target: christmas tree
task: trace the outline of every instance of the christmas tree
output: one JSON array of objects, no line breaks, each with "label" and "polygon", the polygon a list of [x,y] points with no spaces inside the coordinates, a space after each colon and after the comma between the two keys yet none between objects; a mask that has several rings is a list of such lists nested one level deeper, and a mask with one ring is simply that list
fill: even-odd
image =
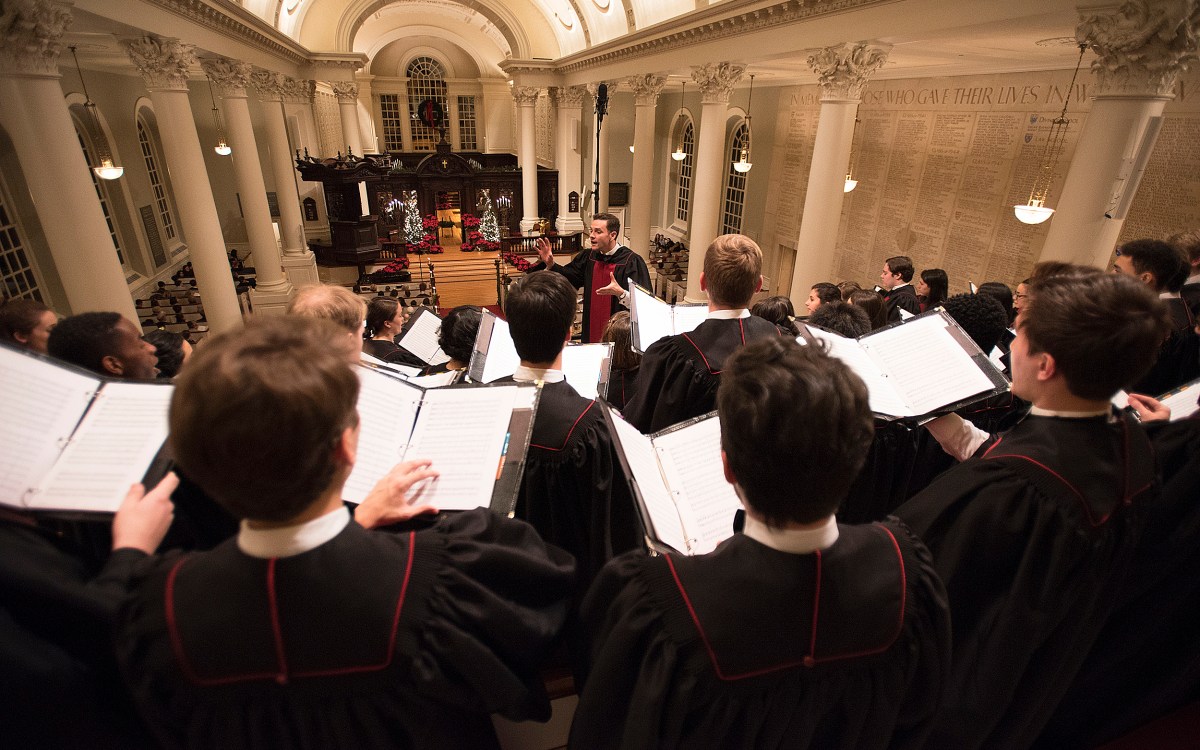
[{"label": "christmas tree", "polygon": [[422,223],[422,218],[419,212],[415,191],[411,191],[405,205],[404,224],[404,235],[406,243],[410,246],[415,246],[423,240],[425,232]]},{"label": "christmas tree", "polygon": [[490,198],[487,194],[487,191],[483,191],[485,198],[482,202],[482,214],[480,220],[480,231],[484,240],[494,243],[498,243],[500,239],[500,233],[497,218]]}]

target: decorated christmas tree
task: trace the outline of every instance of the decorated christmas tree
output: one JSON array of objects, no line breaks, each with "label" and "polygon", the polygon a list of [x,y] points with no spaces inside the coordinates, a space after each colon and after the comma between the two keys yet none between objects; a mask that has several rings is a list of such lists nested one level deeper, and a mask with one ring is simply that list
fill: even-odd
[{"label": "decorated christmas tree", "polygon": [[500,232],[496,215],[494,210],[493,205],[487,190],[482,190],[483,196],[479,203],[481,208],[480,229],[483,239],[489,242],[498,243],[500,239]]},{"label": "decorated christmas tree", "polygon": [[419,210],[415,191],[411,191],[405,204],[404,223],[404,237],[407,244],[414,247],[423,240],[425,234]]}]

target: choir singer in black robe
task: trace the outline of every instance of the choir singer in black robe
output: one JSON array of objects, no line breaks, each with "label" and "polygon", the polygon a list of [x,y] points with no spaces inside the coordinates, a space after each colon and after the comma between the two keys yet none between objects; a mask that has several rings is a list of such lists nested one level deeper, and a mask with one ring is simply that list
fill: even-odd
[{"label": "choir singer in black robe", "polygon": [[643,356],[635,391],[622,412],[626,420],[644,433],[653,433],[680,422],[708,413],[715,408],[717,389],[725,359],[738,349],[755,340],[778,337],[780,333],[774,324],[750,314],[748,307],[752,297],[761,287],[762,251],[753,240],[743,235],[727,234],[717,237],[706,251],[700,285],[709,297],[707,319],[693,331],[664,338],[650,345]]},{"label": "choir singer in black robe", "polygon": [[863,461],[874,430],[865,386],[850,370],[815,346],[802,347],[786,337],[752,343],[728,359],[718,398],[723,466],[745,506],[745,528],[708,555],[692,557],[631,552],[608,563],[584,601],[581,619],[591,631],[591,662],[570,736],[571,748],[921,748],[938,707],[949,665],[949,621],[945,593],[923,544],[896,520],[856,527],[837,524],[833,515]]},{"label": "choir singer in black robe", "polygon": [[535,242],[540,261],[529,271],[552,270],[566,278],[574,287],[583,289],[582,342],[597,343],[609,318],[623,306],[628,307],[630,283],[649,288],[651,283],[647,266],[643,258],[618,242],[620,231],[620,221],[614,214],[598,213],[593,216],[589,231],[590,251],[579,251],[566,266],[556,264],[548,238],[541,237]]},{"label": "choir singer in black robe", "polygon": [[1012,394],[1033,403],[1030,415],[1002,436],[990,436],[954,414],[930,422],[930,430],[951,454],[967,461],[950,469],[895,512],[927,542],[949,593],[952,614],[954,653],[948,698],[931,735],[931,748],[1029,748],[1075,679],[1090,650],[1129,648],[1127,643],[1101,643],[1098,637],[1117,600],[1139,539],[1141,518],[1157,501],[1152,450],[1143,428],[1130,417],[1113,415],[1109,399],[1147,370],[1169,326],[1165,308],[1144,284],[1124,276],[1095,273],[1044,277],[1032,281],[1012,345]]},{"label": "choir singer in black robe", "polygon": [[384,478],[350,517],[340,497],[358,452],[357,377],[333,343],[345,335],[330,322],[289,316],[268,318],[206,343],[176,386],[170,414],[171,442],[179,464],[211,495],[243,520],[238,536],[208,552],[166,556],[134,579],[117,640],[122,668],[146,720],[164,746],[199,748],[391,748],[496,747],[491,712],[517,719],[548,719],[550,710],[537,669],[566,617],[574,569],[568,555],[544,544],[527,524],[480,510],[438,515],[426,530],[397,533],[366,530],[434,509],[411,505],[406,497],[435,475],[427,462],[406,461]]}]

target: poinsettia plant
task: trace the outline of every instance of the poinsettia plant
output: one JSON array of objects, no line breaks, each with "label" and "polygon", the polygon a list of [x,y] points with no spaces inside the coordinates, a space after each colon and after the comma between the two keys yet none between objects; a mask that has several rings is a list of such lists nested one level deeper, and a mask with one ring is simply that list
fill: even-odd
[{"label": "poinsettia plant", "polygon": [[388,274],[394,274],[409,269],[409,261],[407,255],[401,255],[377,271],[377,273]]},{"label": "poinsettia plant", "polygon": [[521,256],[513,253],[503,253],[502,256],[505,262],[513,266],[518,270],[522,272],[526,272],[533,266],[528,260]]},{"label": "poinsettia plant", "polygon": [[436,215],[431,214],[422,218],[422,226],[423,234],[417,242],[408,242],[407,247],[408,251],[418,254],[440,254],[444,252],[439,243],[437,236],[439,221]]},{"label": "poinsettia plant", "polygon": [[500,250],[500,243],[487,240],[480,229],[481,222],[479,218],[469,214],[462,214],[462,225],[464,234],[462,246],[462,251],[473,251],[488,252]]}]

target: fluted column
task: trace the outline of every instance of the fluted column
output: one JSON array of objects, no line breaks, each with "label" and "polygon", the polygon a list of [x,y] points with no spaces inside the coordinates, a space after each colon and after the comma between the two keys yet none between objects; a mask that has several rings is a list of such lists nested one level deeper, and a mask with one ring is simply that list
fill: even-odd
[{"label": "fluted column", "polygon": [[632,173],[631,200],[627,222],[627,233],[633,250],[645,258],[649,257],[651,214],[651,196],[654,162],[654,139],[656,108],[658,98],[666,82],[666,77],[652,74],[643,74],[627,79],[634,93],[635,111],[633,168]]},{"label": "fluted column", "polygon": [[281,74],[259,70],[250,76],[262,103],[272,169],[280,215],[280,233],[283,249],[281,263],[288,280],[295,286],[319,283],[314,255],[308,248],[304,235],[303,223],[292,158],[292,151],[289,144],[283,105],[284,98],[294,84],[293,80]]},{"label": "fluted column", "polygon": [[[595,181],[597,159],[599,164],[599,193],[596,201],[587,207],[592,212],[606,212],[609,207],[608,197],[611,153],[610,146],[611,120],[608,127],[601,127],[599,137],[599,144],[593,154],[593,158],[588,177],[590,181]],[[611,101],[616,92],[616,82],[598,82],[587,85],[587,89],[592,98],[593,110],[594,111],[600,83],[605,83],[608,87],[608,93],[611,112]],[[589,135],[594,145],[596,135],[594,131]]]},{"label": "fluted column", "polygon": [[153,103],[166,160],[171,176],[179,213],[209,325],[216,332],[241,327],[242,319],[219,220],[188,95],[188,70],[196,61],[193,45],[183,44],[178,39],[144,37],[136,40],[122,42],[131,60],[143,77]]},{"label": "fluted column", "polygon": [[294,289],[284,276],[273,229],[257,145],[249,113],[247,89],[250,85],[251,64],[226,58],[212,58],[201,61],[204,71],[220,95],[228,132],[244,222],[256,271],[256,286],[250,293],[255,312],[282,314]]},{"label": "fluted column", "polygon": [[556,101],[557,121],[556,166],[558,170],[558,215],[555,226],[559,233],[583,232],[585,228],[578,209],[570,211],[570,193],[574,192],[580,201],[584,192],[580,145],[583,135],[581,131],[581,108],[586,90],[583,86],[556,87],[552,92]]},{"label": "fluted column", "polygon": [[733,87],[744,75],[745,65],[724,62],[707,64],[693,69],[693,79],[699,86],[702,96],[701,118],[696,148],[696,165],[689,225],[689,259],[686,301],[697,302],[706,300],[706,294],[700,290],[700,277],[707,248],[718,234],[723,177],[726,171],[724,141],[728,103]]},{"label": "fluted column", "polygon": [[520,230],[525,233],[533,229],[538,219],[535,109],[539,88],[531,86],[513,86],[513,96],[518,106],[520,121],[520,139],[518,155],[522,176],[522,218],[520,224]]},{"label": "fluted column", "polygon": [[[1099,12],[1083,11],[1075,33],[1079,42],[1088,44],[1097,56],[1091,67],[1098,80],[1091,108],[1080,136],[1039,260],[1056,260],[1106,267],[1125,219],[1125,211],[1138,186],[1140,175],[1131,173],[1125,159],[1143,148],[1147,154],[1155,143],[1146,129],[1151,119],[1162,114],[1166,102],[1174,98],[1173,92],[1179,73],[1197,53],[1197,26],[1200,16],[1197,0],[1167,3],[1138,0]],[[1123,194],[1127,200],[1117,200]]]},{"label": "fluted column", "polygon": [[0,26],[0,123],[12,141],[69,306],[69,312],[116,311],[135,322],[139,320],[121,266],[84,159],[59,80],[57,61],[62,48],[61,37],[72,18],[67,6],[40,0],[6,3]]},{"label": "fluted column", "polygon": [[339,81],[330,84],[339,104],[339,113],[346,150],[360,157],[365,153],[363,149],[357,109],[358,95],[359,88],[357,82]]},{"label": "fluted column", "polygon": [[862,92],[871,75],[885,63],[890,47],[865,43],[857,43],[825,48],[808,58],[808,64],[817,75],[822,94],[819,118],[797,246],[797,254],[791,285],[793,305],[803,305],[813,283],[831,279],[836,255],[837,237],[844,197],[844,185],[853,141],[854,123]]}]

